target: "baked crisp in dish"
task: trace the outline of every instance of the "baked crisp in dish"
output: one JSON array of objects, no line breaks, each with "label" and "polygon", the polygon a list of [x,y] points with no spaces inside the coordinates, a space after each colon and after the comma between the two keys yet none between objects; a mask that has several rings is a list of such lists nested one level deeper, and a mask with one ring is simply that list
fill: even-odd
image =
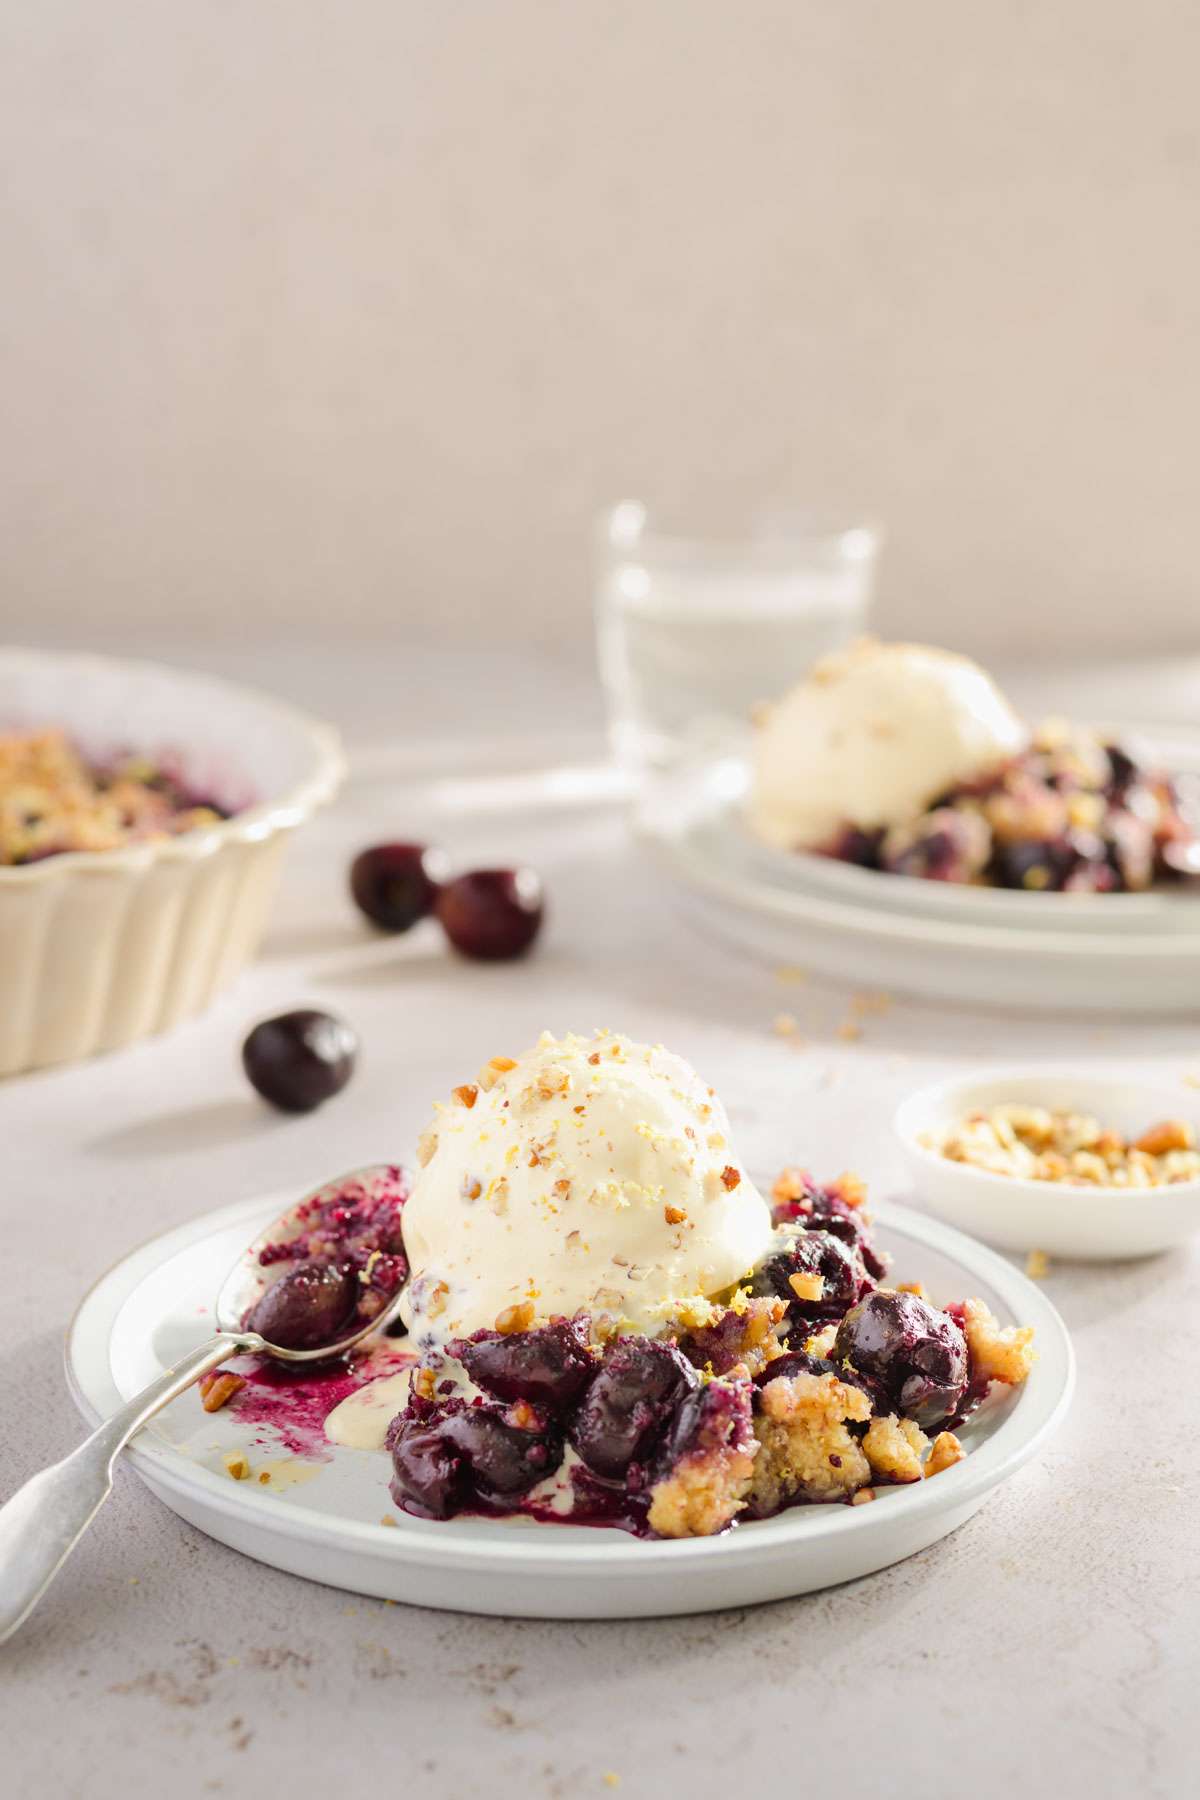
[{"label": "baked crisp in dish", "polygon": [[[393,1170],[379,1208],[329,1189],[304,1233],[280,1248],[289,1270],[247,1320],[278,1343],[326,1342],[380,1265],[388,1293],[407,1272],[398,1319],[389,1319],[377,1376],[356,1371],[323,1419],[327,1441],[387,1452],[394,1504],[419,1519],[445,1521],[464,1513],[621,1528],[643,1538],[701,1538],[805,1504],[871,1502],[883,1486],[911,1486],[951,1470],[968,1452],[957,1434],[995,1387],[1023,1383],[1035,1357],[1029,1327],[1002,1328],[981,1299],[967,1296],[938,1308],[915,1283],[887,1285],[888,1260],[875,1243],[863,1183],[849,1173],[822,1187],[796,1166],[782,1170],[767,1201],[738,1160],[722,1103],[681,1058],[607,1031],[588,1036],[544,1037],[521,1057],[492,1057],[475,1081],[456,1086],[422,1138],[418,1173]],[[235,1373],[202,1399],[257,1420],[285,1418],[288,1396],[271,1373],[275,1412]]]},{"label": "baked crisp in dish", "polygon": [[134,843],[173,837],[229,816],[213,799],[192,794],[175,774],[145,758],[124,755],[103,766],[89,763],[63,731],[47,730],[0,735],[0,866],[24,865],[70,851],[106,851]]},{"label": "baked crisp in dish", "polygon": [[912,1484],[948,1470],[966,1453],[955,1434],[996,1384],[1019,1385],[1033,1362],[1030,1330],[1002,1330],[982,1301],[967,1296],[941,1309],[915,1290],[887,1286],[887,1260],[874,1241],[862,1183],[849,1174],[824,1187],[794,1166],[781,1173],[768,1205],[737,1160],[721,1102],[677,1056],[607,1033],[542,1041],[522,1058],[498,1058],[437,1113],[402,1221],[412,1276],[402,1305],[417,1363],[407,1402],[386,1432],[395,1504],[422,1519],[519,1512],[550,1522],[609,1524],[662,1539],[703,1536],[801,1504],[870,1500],[881,1485]]}]

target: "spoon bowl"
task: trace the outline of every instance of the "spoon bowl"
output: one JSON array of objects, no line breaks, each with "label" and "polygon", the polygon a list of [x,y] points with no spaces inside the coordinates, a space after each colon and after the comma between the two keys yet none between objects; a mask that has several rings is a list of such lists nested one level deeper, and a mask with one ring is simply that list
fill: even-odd
[{"label": "spoon bowl", "polygon": [[241,1348],[293,1363],[333,1360],[346,1354],[365,1336],[390,1324],[407,1272],[399,1219],[407,1190],[405,1172],[397,1165],[369,1165],[336,1178],[311,1191],[257,1236],[227,1275],[215,1302],[217,1331],[242,1339]]},{"label": "spoon bowl", "polygon": [[335,1361],[392,1320],[408,1270],[402,1242],[401,1213],[408,1189],[404,1170],[392,1164],[362,1167],[312,1190],[256,1238],[234,1265],[218,1293],[215,1311],[218,1331],[110,1417],[69,1456],[31,1478],[0,1507],[0,1644],[16,1631],[49,1585],[111,1491],[115,1459],[145,1423],[190,1386],[235,1355],[255,1352],[292,1364]]}]

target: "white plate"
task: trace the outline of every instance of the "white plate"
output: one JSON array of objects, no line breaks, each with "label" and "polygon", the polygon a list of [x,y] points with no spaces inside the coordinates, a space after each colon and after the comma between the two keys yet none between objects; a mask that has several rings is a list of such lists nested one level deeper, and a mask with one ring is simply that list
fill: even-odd
[{"label": "white plate", "polygon": [[[726,942],[769,960],[805,964],[857,983],[972,1004],[1058,1012],[1194,1013],[1200,1010],[1200,894],[1184,888],[1143,895],[1078,896],[1013,894],[906,879],[811,856],[787,856],[756,843],[740,817],[747,777],[745,758],[727,754],[683,766],[638,798],[634,828],[679,887],[698,922]],[[1200,733],[1155,739],[1154,751],[1181,768],[1200,769]]]},{"label": "white plate", "polygon": [[[438,1525],[401,1516],[393,1529],[377,1523],[391,1507],[383,1455],[335,1447],[310,1481],[276,1492],[226,1476],[220,1459],[229,1448],[247,1449],[253,1463],[269,1455],[230,1411],[205,1415],[191,1393],[163,1412],[128,1453],[142,1478],[169,1507],[218,1540],[273,1566],[356,1592],[453,1610],[530,1617],[634,1617],[705,1611],[786,1597],[865,1575],[925,1548],[971,1517],[991,1490],[1030,1458],[1062,1418],[1074,1384],[1074,1358],[1064,1326],[1046,1297],[1003,1259],[938,1222],[887,1204],[875,1208],[883,1240],[894,1253],[896,1279],[922,1278],[936,1299],[980,1295],[1004,1321],[1035,1325],[1040,1357],[1026,1386],[987,1406],[964,1430],[968,1459],[919,1487],[882,1489],[874,1506],[815,1506],[737,1528],[721,1538],[675,1542],[639,1541],[617,1530],[461,1519]],[[72,1392],[89,1423],[107,1414],[211,1329],[211,1298],[239,1250],[293,1198],[278,1194],[236,1204],[163,1235],[125,1258],[87,1295],[70,1329],[66,1360]]]},{"label": "white plate", "polygon": [[1162,1252],[1200,1232],[1200,1179],[1156,1189],[1103,1189],[1014,1179],[948,1160],[921,1143],[922,1135],[960,1122],[967,1113],[1011,1102],[1087,1113],[1131,1139],[1162,1119],[1183,1117],[1200,1131],[1200,1099],[1190,1104],[1179,1092],[1113,1078],[1086,1076],[1062,1068],[1026,1068],[977,1072],[936,1083],[909,1096],[896,1111],[894,1126],[920,1199],[931,1211],[1000,1248],[1024,1252],[1036,1248],[1061,1257],[1116,1260]]}]

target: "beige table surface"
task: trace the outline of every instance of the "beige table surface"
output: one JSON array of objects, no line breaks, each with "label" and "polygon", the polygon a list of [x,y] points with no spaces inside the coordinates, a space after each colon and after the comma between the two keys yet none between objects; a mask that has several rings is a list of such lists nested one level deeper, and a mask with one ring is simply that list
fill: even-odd
[{"label": "beige table surface", "polygon": [[[1074,1334],[1080,1364],[1077,1403],[1058,1439],[952,1538],[887,1571],[837,1590],[753,1610],[642,1623],[516,1623],[390,1606],[320,1587],[244,1560],[180,1522],[125,1471],[92,1532],[25,1631],[0,1654],[0,1790],[58,1799],[378,1793],[404,1800],[600,1795],[715,1797],[753,1792],[943,1796],[1181,1794],[1195,1781],[1198,1544],[1194,1446],[1200,1429],[1197,1254],[1183,1252],[1118,1268],[1054,1266],[1047,1287]],[[852,993],[735,960],[695,937],[630,845],[614,806],[508,808],[512,788],[478,783],[472,740],[489,737],[491,768],[521,765],[553,734],[564,755],[596,754],[598,706],[587,679],[518,663],[461,668],[398,650],[356,660],[293,647],[223,661],[310,704],[320,697],[362,756],[344,800],[296,843],[262,962],[211,1014],[160,1043],[0,1086],[4,1197],[0,1495],[74,1444],[81,1430],[62,1383],[61,1336],[80,1294],[126,1248],[217,1203],[408,1152],[432,1101],[492,1053],[518,1050],[542,1030],[611,1026],[667,1043],[694,1061],[727,1100],[743,1158],[760,1167],[799,1157],[824,1174],[856,1166],[882,1195],[902,1191],[889,1114],[906,1089],[965,1063],[1065,1055],[1179,1083],[1200,1071],[1200,1028],[1185,1022],[1023,1021],[900,1000],[851,1043],[838,1037]],[[539,954],[524,964],[483,969],[448,960],[431,931],[397,942],[368,935],[343,894],[347,856],[364,841],[432,829],[469,859],[531,858],[544,872],[553,906]],[[255,1016],[303,1002],[342,1010],[363,1036],[362,1068],[343,1097],[306,1119],[269,1115],[243,1085],[236,1048]],[[1148,671],[1118,711],[1186,710],[1195,671]],[[1075,687],[1096,705],[1110,693],[1099,675]],[[771,1029],[781,1011],[795,1015],[795,1040]]]}]

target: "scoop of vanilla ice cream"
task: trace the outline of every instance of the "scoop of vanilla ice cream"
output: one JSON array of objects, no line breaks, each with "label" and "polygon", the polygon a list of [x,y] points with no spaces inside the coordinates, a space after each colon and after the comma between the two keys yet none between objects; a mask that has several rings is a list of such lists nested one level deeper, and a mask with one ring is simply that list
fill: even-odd
[{"label": "scoop of vanilla ice cream", "polygon": [[994,768],[1026,747],[1027,729],[986,672],[967,658],[930,647],[865,640],[815,666],[810,675],[767,711],[756,734],[749,822],[759,837],[780,848],[825,847],[847,823],[865,829],[901,824],[920,814],[944,789]]},{"label": "scoop of vanilla ice cream", "polygon": [[680,1300],[716,1294],[742,1277],[762,1253],[772,1229],[769,1209],[736,1158],[723,1105],[686,1062],[666,1050],[603,1031],[591,1037],[546,1035],[518,1059],[496,1059],[441,1107],[420,1146],[424,1161],[405,1206],[402,1227],[412,1273],[401,1313],[421,1348],[494,1325],[510,1308],[521,1308],[521,1324],[585,1310],[647,1332],[666,1326]]}]

